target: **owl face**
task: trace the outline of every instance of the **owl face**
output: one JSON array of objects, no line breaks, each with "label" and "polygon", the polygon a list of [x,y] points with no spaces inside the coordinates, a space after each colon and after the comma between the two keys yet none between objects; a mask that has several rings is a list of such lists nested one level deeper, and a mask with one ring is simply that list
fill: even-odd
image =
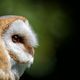
[{"label": "owl face", "polygon": [[1,35],[1,40],[3,41],[5,49],[7,53],[7,56],[10,58],[8,58],[10,66],[11,66],[10,69],[13,75],[17,77],[13,80],[17,80],[23,73],[26,68],[27,67],[31,67],[29,66],[33,63],[34,57],[34,49],[37,45],[38,43],[36,37],[36,35],[31,28],[31,26],[29,24],[28,19],[27,21],[24,17],[16,16],[4,16],[6,17],[2,17],[0,18],[3,22],[1,23],[1,27],[0,31]]}]

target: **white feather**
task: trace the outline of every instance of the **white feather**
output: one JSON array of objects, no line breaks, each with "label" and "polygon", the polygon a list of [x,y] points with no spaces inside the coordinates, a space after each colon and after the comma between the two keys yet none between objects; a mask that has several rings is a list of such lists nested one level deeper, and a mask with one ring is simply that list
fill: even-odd
[{"label": "white feather", "polygon": [[22,20],[18,20],[14,22],[10,25],[9,29],[5,32],[5,33],[3,37],[4,40],[8,50],[13,51],[14,54],[18,54],[17,55],[21,60],[23,62],[27,62],[28,60],[32,62],[33,60],[32,56],[28,53],[24,52],[22,48],[22,45],[13,43],[11,37],[13,34],[19,34],[23,36],[25,36],[25,38],[28,38],[29,35],[29,39],[25,39],[27,40],[26,41],[28,40],[29,41],[27,42],[33,46],[35,46],[37,43],[35,37],[32,33],[32,31],[28,28],[28,24],[26,27],[26,25]]},{"label": "white feather", "polygon": [[[21,44],[13,43],[11,37],[13,34],[18,34],[24,36],[25,36],[26,42],[27,43],[34,47],[36,47],[37,44],[38,46],[38,44],[35,33],[33,32],[27,20],[24,22],[21,20],[17,20],[15,21],[10,25],[9,26],[8,30],[6,30],[6,31],[3,35],[3,39],[5,43],[6,47],[8,50],[13,52],[14,55],[15,53],[21,62],[26,62],[26,64],[20,64],[16,63],[11,57],[12,69],[13,72],[16,76],[17,74],[15,73],[19,73],[19,76],[21,76],[26,68],[26,65],[28,67],[32,64],[34,59],[32,55],[22,49],[24,48],[23,44]],[[17,68],[14,68],[15,67]]]}]

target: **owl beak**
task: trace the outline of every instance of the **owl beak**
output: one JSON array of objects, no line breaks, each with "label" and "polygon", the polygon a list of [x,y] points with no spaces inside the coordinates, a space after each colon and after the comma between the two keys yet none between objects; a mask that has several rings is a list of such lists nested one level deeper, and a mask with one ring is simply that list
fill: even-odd
[{"label": "owl beak", "polygon": [[31,54],[33,57],[34,55],[34,48],[29,46],[28,45],[27,49],[30,55]]}]

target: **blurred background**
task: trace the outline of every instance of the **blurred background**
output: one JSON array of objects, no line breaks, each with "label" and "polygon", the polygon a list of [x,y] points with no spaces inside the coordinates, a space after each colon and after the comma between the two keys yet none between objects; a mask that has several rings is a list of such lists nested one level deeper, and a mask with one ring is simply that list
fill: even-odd
[{"label": "blurred background", "polygon": [[[39,45],[37,49],[36,47],[35,57],[34,55],[35,59],[34,62],[30,69],[27,69],[21,78],[21,80],[31,80],[35,79],[38,80],[45,79],[47,78],[48,80],[52,79],[57,80],[61,80],[59,79],[65,80],[65,76],[68,77],[71,71],[69,70],[70,68],[70,58],[70,54],[74,52],[74,50],[75,42],[74,44],[75,39],[74,35],[75,35],[75,16],[75,10],[74,3],[66,0],[64,3],[64,1],[54,0],[56,1],[49,0],[45,1],[47,0],[0,0],[0,16],[7,15],[18,15],[25,16],[29,21],[33,29],[37,34]],[[66,75],[67,71],[69,73]]]}]

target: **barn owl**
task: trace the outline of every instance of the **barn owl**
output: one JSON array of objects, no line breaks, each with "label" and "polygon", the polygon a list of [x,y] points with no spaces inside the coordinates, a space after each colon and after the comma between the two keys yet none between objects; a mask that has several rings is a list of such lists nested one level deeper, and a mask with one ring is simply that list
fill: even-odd
[{"label": "barn owl", "polygon": [[0,19],[0,80],[19,80],[21,76],[24,72],[27,67],[31,67],[29,66],[33,63],[34,57],[34,49],[38,44],[35,32],[32,29],[28,21],[25,17],[21,16],[18,16],[11,15],[7,16],[1,16]]}]

